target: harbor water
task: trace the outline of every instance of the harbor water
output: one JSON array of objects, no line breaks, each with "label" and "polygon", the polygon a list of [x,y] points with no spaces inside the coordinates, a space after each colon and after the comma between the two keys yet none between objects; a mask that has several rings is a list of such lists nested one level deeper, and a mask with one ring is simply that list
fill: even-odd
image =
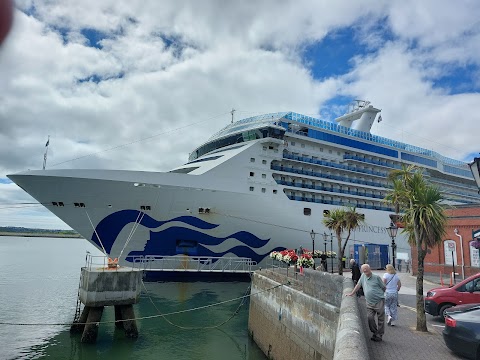
[{"label": "harbor water", "polygon": [[[14,326],[1,323],[45,324],[58,323],[71,323],[75,312],[80,269],[85,263],[86,252],[102,255],[84,239],[11,237],[0,237],[0,354],[0,359],[132,359],[167,359],[171,360],[188,359],[247,359],[254,360],[265,359],[264,355],[248,336],[248,301],[240,308],[239,313],[232,317],[242,301],[233,301],[199,310],[168,316],[168,322],[161,317],[138,320],[139,338],[135,340],[126,339],[122,330],[115,329],[114,323],[100,323],[97,343],[93,345],[80,343],[80,335],[70,335],[68,325]],[[145,282],[146,290],[142,294],[140,302],[134,306],[136,317],[147,317],[200,307],[244,296],[249,286],[249,282]],[[105,308],[101,322],[114,320],[113,308]],[[205,329],[231,319],[217,329]],[[196,329],[181,329],[191,327]]]}]

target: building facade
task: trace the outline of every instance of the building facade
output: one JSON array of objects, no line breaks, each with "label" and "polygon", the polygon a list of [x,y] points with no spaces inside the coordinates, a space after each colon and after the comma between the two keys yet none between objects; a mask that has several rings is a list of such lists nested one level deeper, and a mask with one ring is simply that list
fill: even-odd
[{"label": "building facade", "polygon": [[[472,231],[480,229],[480,206],[476,205],[464,205],[446,210],[448,218],[446,229],[446,234],[441,243],[434,248],[429,249],[424,262],[425,270],[425,274],[442,276],[444,279],[449,277],[453,271],[456,275],[457,282],[461,279],[480,272],[480,250],[470,246],[470,241],[472,241]],[[412,271],[415,276],[418,272],[417,259],[417,249],[413,245],[411,249],[412,255]]]}]

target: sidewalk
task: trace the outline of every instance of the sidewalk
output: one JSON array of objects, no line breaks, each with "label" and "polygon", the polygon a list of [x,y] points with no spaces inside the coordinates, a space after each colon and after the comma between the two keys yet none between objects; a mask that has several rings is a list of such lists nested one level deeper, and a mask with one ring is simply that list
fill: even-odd
[{"label": "sidewalk", "polygon": [[[395,326],[391,326],[385,325],[385,332],[382,342],[375,342],[370,340],[371,334],[368,327],[365,298],[361,297],[358,301],[365,331],[366,341],[371,360],[410,359],[437,360],[464,359],[455,355],[446,347],[442,335],[442,326],[428,326],[429,333],[418,332],[415,330],[416,326],[416,312],[414,308],[401,305],[398,309],[398,319]],[[398,273],[402,283],[400,294],[412,295],[416,295],[416,278],[407,273]],[[439,285],[429,281],[424,281],[424,290],[425,292]],[[382,277],[385,271],[372,271]],[[351,273],[347,273],[343,275],[349,277]]]}]

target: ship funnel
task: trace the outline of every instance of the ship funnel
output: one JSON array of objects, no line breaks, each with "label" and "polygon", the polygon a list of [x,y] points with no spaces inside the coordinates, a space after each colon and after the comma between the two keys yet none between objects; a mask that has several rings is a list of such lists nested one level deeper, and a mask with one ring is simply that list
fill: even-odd
[{"label": "ship funnel", "polygon": [[355,100],[350,104],[347,112],[345,115],[338,117],[335,121],[340,125],[357,130],[366,132],[370,132],[371,128],[376,116],[381,110],[373,107],[369,101],[361,100]]}]

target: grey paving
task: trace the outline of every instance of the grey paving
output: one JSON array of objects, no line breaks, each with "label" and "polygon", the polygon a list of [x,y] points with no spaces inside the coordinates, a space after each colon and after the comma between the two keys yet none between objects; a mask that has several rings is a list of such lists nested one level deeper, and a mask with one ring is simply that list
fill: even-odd
[{"label": "grey paving", "polygon": [[[368,327],[365,301],[363,297],[358,300],[363,322],[365,328],[366,340],[371,360],[396,359],[446,360],[455,359],[465,359],[456,355],[447,348],[442,337],[443,324],[440,320],[427,315],[427,321],[428,333],[419,332],[415,330],[416,324],[416,313],[414,308],[402,304],[398,310],[399,317],[396,326],[386,326],[384,336],[382,342],[375,342],[370,340],[371,334]],[[402,287],[400,294],[407,294],[411,296],[415,295],[416,278],[406,273],[399,273],[402,283]],[[438,285],[425,280],[424,285],[425,292]],[[383,275],[383,271],[374,271],[376,274]]]}]

